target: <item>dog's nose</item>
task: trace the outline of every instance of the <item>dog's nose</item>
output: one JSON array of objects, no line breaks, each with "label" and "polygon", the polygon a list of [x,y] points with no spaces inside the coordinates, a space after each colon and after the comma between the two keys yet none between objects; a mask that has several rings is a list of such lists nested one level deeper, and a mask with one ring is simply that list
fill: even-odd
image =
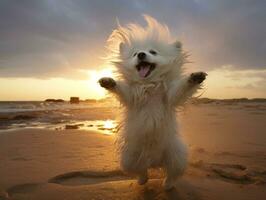
[{"label": "dog's nose", "polygon": [[140,52],[139,54],[138,52],[138,59],[140,60],[144,60],[146,58],[146,54],[144,52]]}]

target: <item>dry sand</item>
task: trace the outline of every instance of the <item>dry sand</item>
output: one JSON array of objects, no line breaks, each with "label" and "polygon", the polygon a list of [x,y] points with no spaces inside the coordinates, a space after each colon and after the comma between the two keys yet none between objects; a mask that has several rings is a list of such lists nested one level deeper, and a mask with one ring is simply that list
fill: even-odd
[{"label": "dry sand", "polygon": [[265,106],[251,105],[200,105],[191,107],[183,112],[180,117],[182,133],[185,140],[190,148],[190,164],[185,174],[179,181],[175,190],[164,192],[161,186],[163,174],[160,170],[154,170],[150,172],[150,181],[144,186],[138,186],[135,179],[124,174],[120,171],[114,145],[114,136],[102,134],[98,131],[26,129],[0,132],[0,199],[37,200],[48,200],[119,199],[141,199],[145,200],[176,199],[211,199],[215,200],[230,199],[252,199],[261,200],[266,199],[266,111]]}]

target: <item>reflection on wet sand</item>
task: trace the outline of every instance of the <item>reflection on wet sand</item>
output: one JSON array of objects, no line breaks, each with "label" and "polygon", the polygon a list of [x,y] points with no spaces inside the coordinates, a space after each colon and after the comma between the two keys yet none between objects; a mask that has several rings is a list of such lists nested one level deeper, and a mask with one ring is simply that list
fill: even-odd
[{"label": "reflection on wet sand", "polygon": [[[65,129],[76,129],[92,131],[98,131],[101,133],[111,135],[115,133],[117,128],[117,123],[115,120],[111,120],[107,119],[109,120],[102,120],[86,121],[82,123],[76,124],[69,124],[65,125]],[[62,127],[57,127],[56,130],[60,130],[64,128]]]}]

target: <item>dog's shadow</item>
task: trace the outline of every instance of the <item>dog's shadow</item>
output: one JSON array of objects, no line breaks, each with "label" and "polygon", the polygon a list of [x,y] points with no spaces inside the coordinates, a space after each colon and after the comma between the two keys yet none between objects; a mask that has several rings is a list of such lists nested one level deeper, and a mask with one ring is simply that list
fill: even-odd
[{"label": "dog's shadow", "polygon": [[174,188],[170,190],[165,191],[163,188],[160,180],[151,180],[149,183],[144,186],[141,186],[137,192],[137,198],[135,199],[152,200],[160,200],[158,199],[167,200],[199,200],[203,199],[200,196],[199,192],[189,183],[187,181],[181,180],[177,183],[176,188]]}]

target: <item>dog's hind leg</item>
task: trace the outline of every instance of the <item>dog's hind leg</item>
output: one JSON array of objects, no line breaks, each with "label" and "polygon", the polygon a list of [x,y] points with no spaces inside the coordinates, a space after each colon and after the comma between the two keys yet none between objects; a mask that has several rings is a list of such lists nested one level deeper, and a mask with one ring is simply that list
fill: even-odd
[{"label": "dog's hind leg", "polygon": [[142,173],[141,171],[138,175],[138,184],[140,185],[144,185],[148,180],[148,175],[147,168],[145,171],[144,169]]},{"label": "dog's hind leg", "polygon": [[165,153],[164,164],[164,169],[166,173],[166,177],[164,181],[164,186],[165,190],[169,190],[175,187],[177,179],[183,174],[187,165],[187,150],[185,145],[177,138],[176,139],[176,140],[170,144],[168,149],[167,149]]},{"label": "dog's hind leg", "polygon": [[144,163],[139,162],[139,155],[138,157],[137,153],[130,153],[130,151],[124,151],[122,152],[121,153],[121,159],[120,164],[123,171],[129,174],[135,175],[138,176],[138,183],[141,185],[145,184],[148,180],[148,177],[147,168]]}]

